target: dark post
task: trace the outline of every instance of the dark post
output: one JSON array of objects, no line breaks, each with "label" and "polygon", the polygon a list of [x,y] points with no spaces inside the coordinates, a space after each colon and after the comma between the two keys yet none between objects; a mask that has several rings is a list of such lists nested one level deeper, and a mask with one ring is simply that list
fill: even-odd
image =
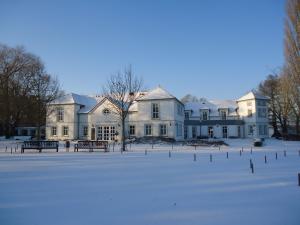
[{"label": "dark post", "polygon": [[240,149],[240,157],[242,155],[242,151]]},{"label": "dark post", "polygon": [[15,153],[17,149],[15,146]]},{"label": "dark post", "polygon": [[228,151],[226,154],[227,160],[229,158]]},{"label": "dark post", "polygon": [[172,144],[172,151],[173,149],[173,142]]},{"label": "dark post", "polygon": [[194,152],[194,161],[196,161],[196,154]]},{"label": "dark post", "polygon": [[194,146],[196,151],[196,144]]},{"label": "dark post", "polygon": [[152,148],[153,150],[153,145],[154,145],[152,140]]},{"label": "dark post", "polygon": [[300,173],[298,173],[298,184],[300,187]]},{"label": "dark post", "polygon": [[264,159],[265,163],[267,163],[267,158],[265,154]]},{"label": "dark post", "polygon": [[212,162],[212,154],[210,154],[210,162]]},{"label": "dark post", "polygon": [[251,172],[254,173],[254,166],[252,162],[251,163]]},{"label": "dark post", "polygon": [[284,150],[284,157],[286,157],[286,150]]},{"label": "dark post", "polygon": [[169,151],[169,158],[171,158],[171,151]]},{"label": "dark post", "polygon": [[145,155],[147,155],[147,150],[145,150]]},{"label": "dark post", "polygon": [[11,155],[12,153],[12,146],[11,148]]},{"label": "dark post", "polygon": [[251,147],[251,155],[252,153],[252,145]]},{"label": "dark post", "polygon": [[298,153],[299,155],[300,157],[300,149]]},{"label": "dark post", "polygon": [[220,145],[219,147],[219,152],[220,150]]},{"label": "dark post", "polygon": [[[6,148],[5,152],[7,152],[7,145]],[[300,151],[299,150],[299,152],[300,152]]]},{"label": "dark post", "polygon": [[248,160],[250,161],[250,170],[252,167],[252,159]]},{"label": "dark post", "polygon": [[275,155],[276,161],[278,158],[278,156],[277,151]]},{"label": "dark post", "polygon": [[242,153],[243,151],[243,146],[242,148]]}]

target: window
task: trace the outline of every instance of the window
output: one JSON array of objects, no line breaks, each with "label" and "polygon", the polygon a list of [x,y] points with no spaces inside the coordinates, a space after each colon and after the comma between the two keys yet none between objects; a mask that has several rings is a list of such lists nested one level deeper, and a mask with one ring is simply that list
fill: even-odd
[{"label": "window", "polygon": [[248,115],[246,116],[251,117],[252,117],[252,109],[248,109]]},{"label": "window", "polygon": [[222,120],[226,120],[226,111],[222,110],[221,112],[220,110],[221,118]]},{"label": "window", "polygon": [[188,127],[186,126],[184,126],[184,139],[187,139],[188,137]]},{"label": "window", "polygon": [[177,106],[177,114],[179,115],[183,115],[183,109],[182,105],[178,103]]},{"label": "window", "polygon": [[109,126],[104,126],[104,138],[102,139],[106,140],[109,140]]},{"label": "window", "polygon": [[110,138],[111,140],[115,140],[115,128],[116,127],[112,126],[110,128]]},{"label": "window", "polygon": [[98,135],[97,133],[97,135],[99,140],[103,140],[103,128],[102,127],[98,127],[97,130]]},{"label": "window", "polygon": [[152,103],[152,119],[159,119],[159,105],[156,103]]},{"label": "window", "polygon": [[222,129],[223,138],[227,138],[227,135],[228,131],[227,126],[223,126]]},{"label": "window", "polygon": [[146,124],[145,127],[145,135],[147,136],[152,135],[152,126],[148,124]]},{"label": "window", "polygon": [[103,110],[103,114],[106,115],[108,115],[110,112],[110,110],[106,108]]},{"label": "window", "polygon": [[167,134],[167,125],[165,124],[161,124],[160,127],[160,136],[166,136]]},{"label": "window", "polygon": [[177,136],[182,136],[182,123],[178,122],[177,124],[176,122],[176,128]]},{"label": "window", "polygon": [[263,125],[259,125],[259,135],[263,135],[264,130],[262,129],[264,129]]},{"label": "window", "polygon": [[194,140],[197,136],[197,128],[198,127],[194,126],[192,128],[192,138],[194,138]]},{"label": "window", "polygon": [[188,120],[189,118],[189,112],[185,112],[185,119]]},{"label": "window", "polygon": [[264,125],[264,135],[268,135],[268,125]]},{"label": "window", "polygon": [[57,134],[57,127],[52,127],[51,130],[51,134],[52,136],[56,136]]},{"label": "window", "polygon": [[258,108],[258,117],[262,118],[266,118],[267,116],[267,112],[266,108]]},{"label": "window", "polygon": [[83,129],[83,136],[88,136],[88,126],[84,126]]},{"label": "window", "polygon": [[68,126],[63,126],[63,136],[68,136],[69,135],[69,131],[68,133],[69,129]]},{"label": "window", "polygon": [[252,125],[248,125],[248,135],[253,135],[254,129],[253,131],[253,126]]},{"label": "window", "polygon": [[202,120],[207,120],[208,119],[208,115],[207,111],[203,111],[202,116]]},{"label": "window", "polygon": [[58,108],[57,109],[57,122],[65,121],[64,120],[64,109],[60,107]]},{"label": "window", "polygon": [[129,135],[134,136],[135,134],[135,126],[134,125],[130,125],[129,128]]}]

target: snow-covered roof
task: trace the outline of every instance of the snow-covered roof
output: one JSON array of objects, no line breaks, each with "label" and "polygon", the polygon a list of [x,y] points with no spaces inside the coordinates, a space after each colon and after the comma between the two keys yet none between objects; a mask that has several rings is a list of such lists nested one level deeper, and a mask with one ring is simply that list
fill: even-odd
[{"label": "snow-covered roof", "polygon": [[171,99],[175,98],[175,99],[177,98],[172,95],[167,91],[160,86],[157,87],[148,92],[142,97],[138,100],[148,100],[165,99]]},{"label": "snow-covered roof", "polygon": [[240,102],[238,101],[243,101],[252,99],[256,99],[269,100],[269,98],[263,95],[259,94],[259,93],[254,91],[250,91],[250,92],[243,96],[236,101]]},{"label": "snow-covered roof", "polygon": [[210,116],[218,116],[219,114],[219,109],[228,109],[230,117],[231,116],[237,115],[236,111],[237,105],[238,104],[234,101],[230,100],[202,100],[204,101],[191,102],[187,102],[185,105],[185,110],[189,110],[193,111],[192,117],[193,116],[200,116],[200,110],[209,110],[210,112]]},{"label": "snow-covered roof", "polygon": [[49,104],[71,104],[88,105],[92,105],[97,103],[97,99],[96,97],[92,97],[84,95],[79,95],[74,93],[71,93],[64,95],[53,101]]}]

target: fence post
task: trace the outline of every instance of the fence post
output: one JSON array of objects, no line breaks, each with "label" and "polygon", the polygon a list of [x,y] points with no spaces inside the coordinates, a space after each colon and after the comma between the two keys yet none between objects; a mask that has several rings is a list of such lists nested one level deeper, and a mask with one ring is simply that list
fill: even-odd
[{"label": "fence post", "polygon": [[284,150],[284,157],[286,157],[286,150]]},{"label": "fence post", "polygon": [[278,155],[276,151],[275,159],[276,157],[276,161],[278,159]]},{"label": "fence post", "polygon": [[300,186],[300,173],[298,173],[298,186]]},{"label": "fence post", "polygon": [[196,154],[194,152],[194,161],[196,161]]},{"label": "fence post", "polygon": [[226,156],[228,160],[229,156],[228,152],[227,151]]},{"label": "fence post", "polygon": [[11,155],[12,153],[12,146],[11,148]]},{"label": "fence post", "polygon": [[251,147],[251,151],[250,151],[252,155],[252,145]]},{"label": "fence post", "polygon": [[242,153],[243,151],[243,146],[242,148]]},{"label": "fence post", "polygon": [[169,151],[169,158],[171,158],[171,151]]},{"label": "fence post", "polygon": [[220,145],[219,147],[219,152],[220,150]]},{"label": "fence post", "polygon": [[242,155],[242,151],[240,149],[240,157]]},{"label": "fence post", "polygon": [[[5,152],[7,152],[7,145],[6,148]],[[299,152],[300,152],[300,151],[299,150]]]},{"label": "fence post", "polygon": [[210,162],[212,162],[212,154],[210,154]]},{"label": "fence post", "polygon": [[264,159],[266,165],[267,162],[267,158],[265,154]]},{"label": "fence post", "polygon": [[172,144],[172,151],[173,149],[173,142]]}]

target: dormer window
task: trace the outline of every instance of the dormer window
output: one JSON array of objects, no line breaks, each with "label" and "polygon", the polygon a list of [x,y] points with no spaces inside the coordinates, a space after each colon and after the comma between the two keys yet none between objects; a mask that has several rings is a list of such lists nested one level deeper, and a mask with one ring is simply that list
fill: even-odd
[{"label": "dormer window", "polygon": [[204,121],[208,120],[208,112],[207,111],[203,111],[202,114],[202,120],[206,120]]},{"label": "dormer window", "polygon": [[185,119],[188,120],[189,118],[189,112],[185,112]]},{"label": "dormer window", "polygon": [[110,112],[110,110],[106,108],[103,110],[103,114],[106,115],[108,115]]},{"label": "dormer window", "polygon": [[221,120],[226,120],[227,115],[225,110],[221,110],[220,112]]}]

